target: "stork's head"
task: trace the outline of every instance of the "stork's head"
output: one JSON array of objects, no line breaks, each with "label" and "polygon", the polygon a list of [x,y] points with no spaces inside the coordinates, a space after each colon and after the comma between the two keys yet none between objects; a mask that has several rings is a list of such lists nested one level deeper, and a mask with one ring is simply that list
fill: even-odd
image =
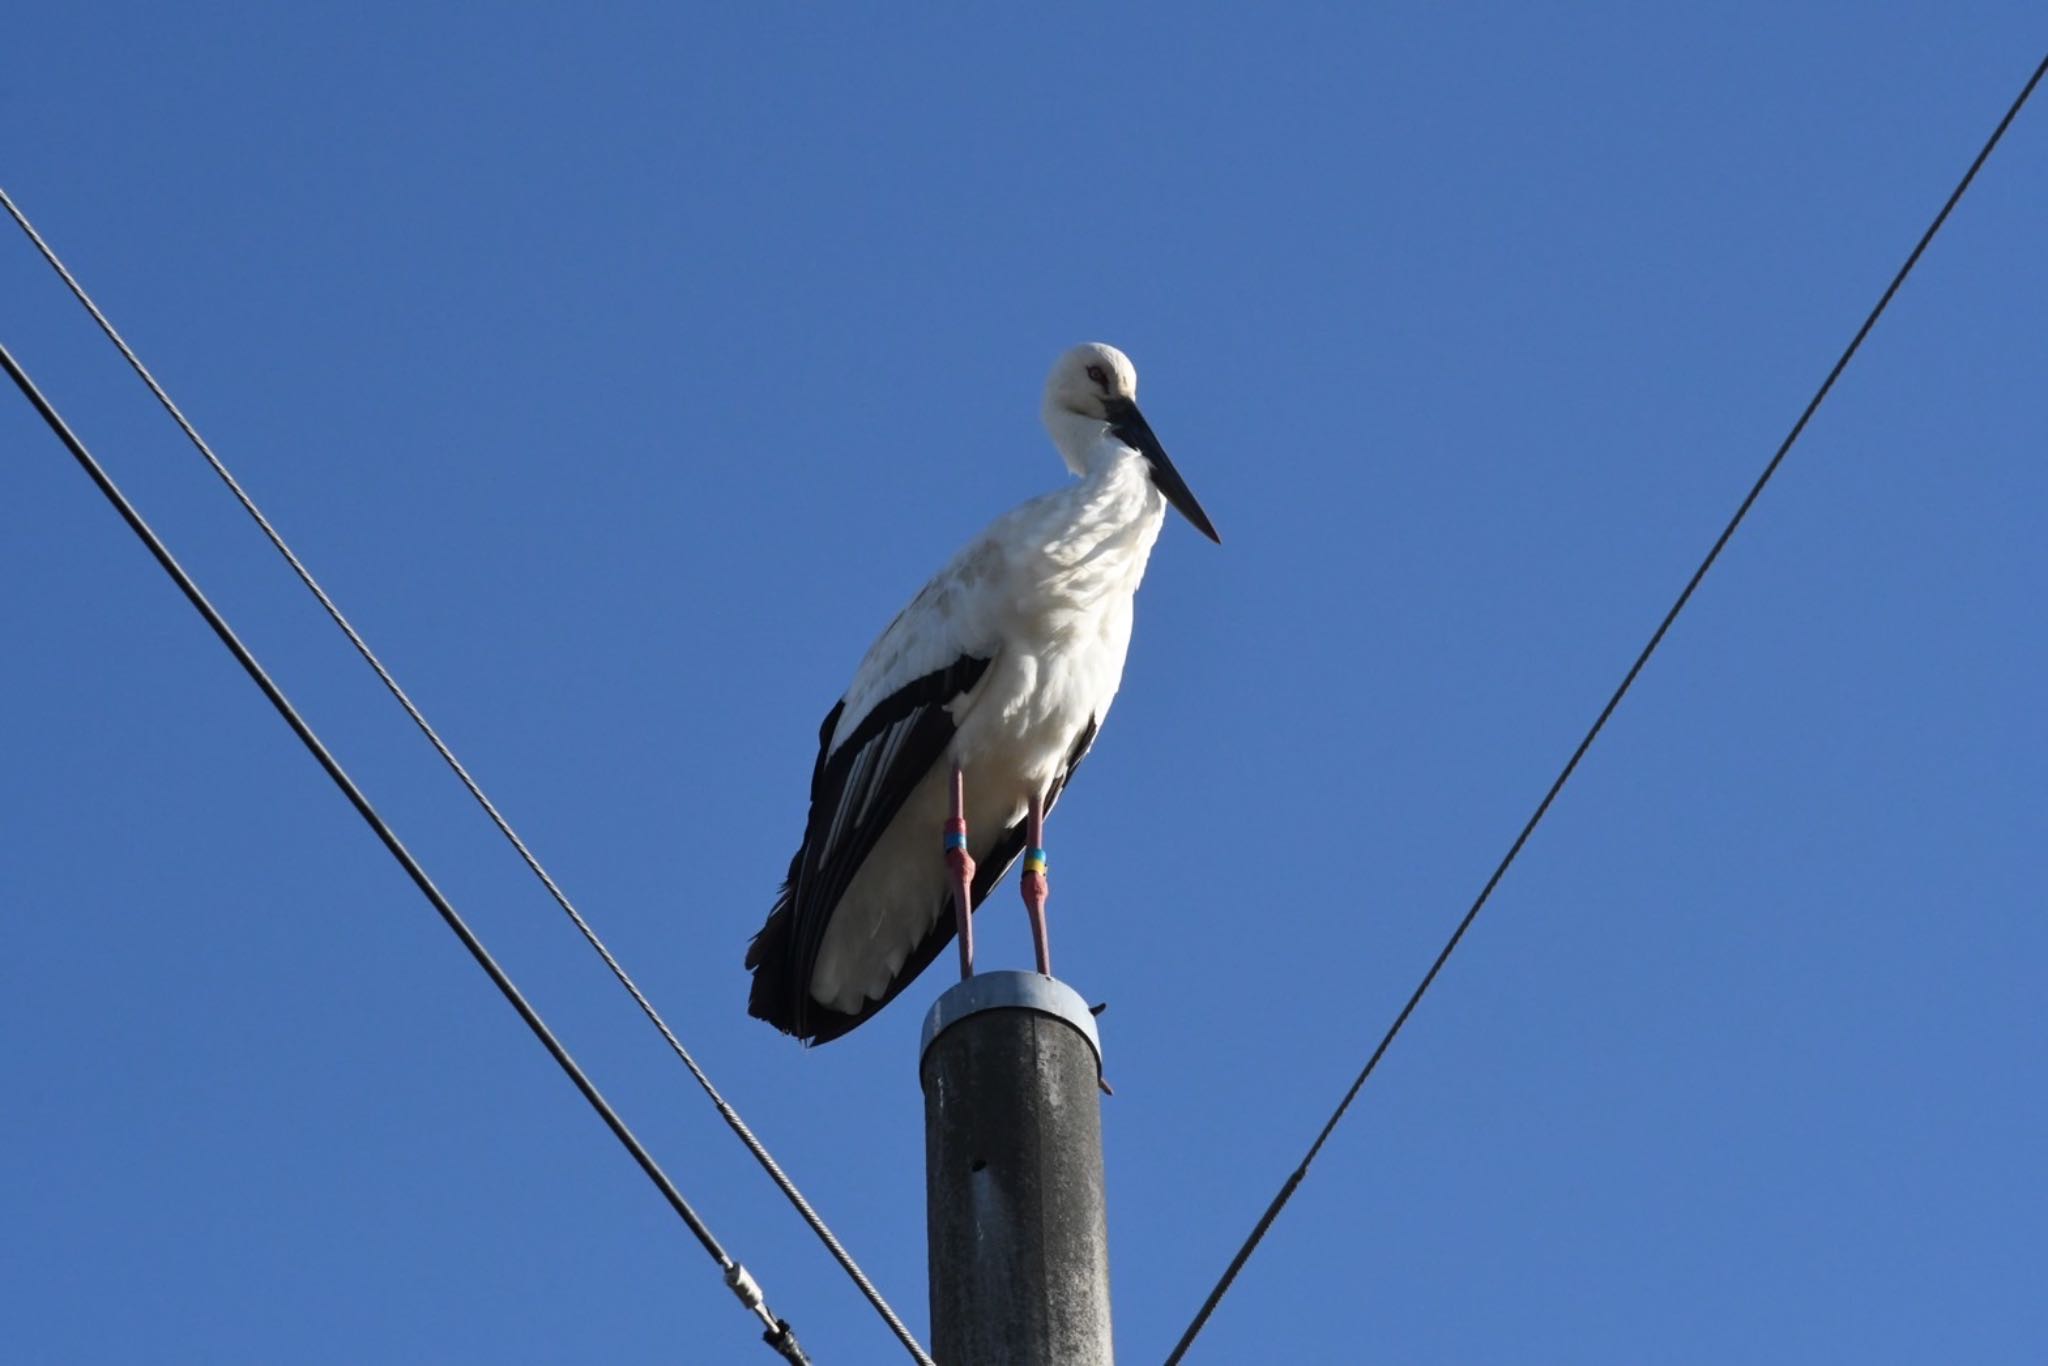
[{"label": "stork's head", "polygon": [[1167,500],[1207,537],[1220,543],[1220,537],[1136,406],[1137,379],[1134,366],[1123,352],[1105,343],[1091,342],[1072,348],[1057,361],[1047,382],[1041,415],[1065,461],[1076,474],[1088,474],[1091,454],[1107,445],[1129,448],[1145,460],[1153,482]]},{"label": "stork's head", "polygon": [[1117,400],[1134,401],[1138,384],[1135,369],[1128,357],[1117,348],[1103,343],[1085,343],[1062,354],[1047,381],[1045,408],[1049,419],[1055,411],[1075,414],[1101,423],[1110,420],[1107,405]]}]

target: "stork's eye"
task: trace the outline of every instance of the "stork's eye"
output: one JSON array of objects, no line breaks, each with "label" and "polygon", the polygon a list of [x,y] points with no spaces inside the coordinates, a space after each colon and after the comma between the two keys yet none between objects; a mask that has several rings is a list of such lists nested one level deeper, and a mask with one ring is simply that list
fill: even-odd
[{"label": "stork's eye", "polygon": [[1087,376],[1096,384],[1107,390],[1108,386],[1108,380],[1104,368],[1099,365],[1089,365],[1086,370]]}]

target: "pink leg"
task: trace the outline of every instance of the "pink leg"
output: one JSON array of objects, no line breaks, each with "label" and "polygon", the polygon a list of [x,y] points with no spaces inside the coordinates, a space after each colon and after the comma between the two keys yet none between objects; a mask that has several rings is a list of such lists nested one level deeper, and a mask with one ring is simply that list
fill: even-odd
[{"label": "pink leg", "polygon": [[1027,820],[1027,844],[1020,887],[1030,920],[1038,972],[1049,977],[1051,973],[1045,907],[1049,894],[1049,883],[1044,848],[1044,802],[1041,796],[1031,798]]},{"label": "pink leg", "polygon": [[956,764],[952,774],[951,816],[946,825],[945,857],[952,876],[962,980],[973,976],[972,905],[972,888],[976,865],[967,848],[967,831],[964,806],[964,775]]}]

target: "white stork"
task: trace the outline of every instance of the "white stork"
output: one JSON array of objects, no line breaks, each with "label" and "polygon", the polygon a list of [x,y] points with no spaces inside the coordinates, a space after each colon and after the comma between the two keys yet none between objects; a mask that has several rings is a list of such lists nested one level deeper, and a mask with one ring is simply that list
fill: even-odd
[{"label": "white stork", "polygon": [[1043,909],[1046,896],[1043,821],[1093,741],[1119,685],[1132,627],[1133,601],[1169,503],[1213,541],[1218,534],[1137,408],[1135,368],[1119,349],[1091,342],[1062,355],[1047,381],[1041,416],[1076,482],[1015,507],[966,545],[880,635],[822,725],[806,830],[779,897],[748,951],[751,1014],[808,1043],[826,1042],[856,1027],[892,999],[959,935],[963,977],[972,973],[971,915],[1022,852],[1027,858],[1022,883],[1040,972],[1050,973]]}]

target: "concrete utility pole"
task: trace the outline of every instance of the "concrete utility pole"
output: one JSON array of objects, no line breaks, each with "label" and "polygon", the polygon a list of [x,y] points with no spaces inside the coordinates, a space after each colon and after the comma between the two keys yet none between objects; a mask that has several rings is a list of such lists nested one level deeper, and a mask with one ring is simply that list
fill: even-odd
[{"label": "concrete utility pole", "polygon": [[938,998],[923,1027],[920,1073],[926,1104],[928,1234],[933,1356],[943,1366],[1110,1366],[1113,1361],[1099,1101],[1102,1057],[1094,1019],[1080,995],[1058,981],[1033,972],[1002,971],[969,977]]}]

